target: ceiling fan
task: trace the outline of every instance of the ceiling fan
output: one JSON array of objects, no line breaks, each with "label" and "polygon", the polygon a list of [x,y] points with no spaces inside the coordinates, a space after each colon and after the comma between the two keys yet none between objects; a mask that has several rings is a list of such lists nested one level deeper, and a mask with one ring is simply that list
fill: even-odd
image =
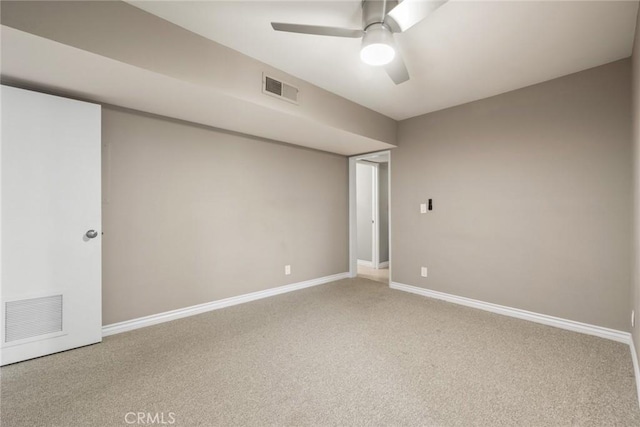
[{"label": "ceiling fan", "polygon": [[354,38],[362,38],[362,44],[360,55],[363,62],[375,66],[384,66],[387,73],[396,85],[409,80],[409,73],[403,60],[398,52],[392,34],[404,32],[422,20],[429,14],[446,2],[448,0],[362,0],[362,29],[352,29],[336,27],[272,22],[272,28],[277,31],[328,36]]}]

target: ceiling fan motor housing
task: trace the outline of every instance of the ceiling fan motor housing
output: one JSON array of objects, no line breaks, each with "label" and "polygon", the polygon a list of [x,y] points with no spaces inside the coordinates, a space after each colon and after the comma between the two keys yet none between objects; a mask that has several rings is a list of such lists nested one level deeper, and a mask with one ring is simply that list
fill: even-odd
[{"label": "ceiling fan motor housing", "polygon": [[385,22],[385,19],[388,12],[398,5],[398,1],[394,0],[363,0],[362,5],[362,10],[363,28],[365,31],[371,26],[375,24],[381,24]]}]

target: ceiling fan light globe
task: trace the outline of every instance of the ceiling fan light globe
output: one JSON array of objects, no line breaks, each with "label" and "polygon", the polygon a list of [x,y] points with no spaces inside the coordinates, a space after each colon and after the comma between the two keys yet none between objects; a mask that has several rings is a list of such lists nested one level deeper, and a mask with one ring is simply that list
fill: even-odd
[{"label": "ceiling fan light globe", "polygon": [[383,23],[375,23],[366,28],[362,43],[360,54],[361,60],[365,63],[374,66],[381,66],[389,63],[395,58],[395,52],[392,33]]},{"label": "ceiling fan light globe", "polygon": [[361,60],[365,63],[372,66],[382,66],[391,62],[395,56],[395,50],[390,45],[382,43],[374,43],[362,47],[360,54]]}]

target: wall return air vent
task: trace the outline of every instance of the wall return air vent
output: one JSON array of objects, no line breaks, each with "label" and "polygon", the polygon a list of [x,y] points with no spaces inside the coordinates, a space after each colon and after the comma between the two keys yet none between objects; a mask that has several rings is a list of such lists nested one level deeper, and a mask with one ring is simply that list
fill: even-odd
[{"label": "wall return air vent", "polygon": [[274,78],[263,74],[262,81],[262,92],[268,95],[296,104],[298,104],[298,88]]},{"label": "wall return air vent", "polygon": [[5,343],[63,331],[63,295],[53,295],[51,296],[5,302]]}]

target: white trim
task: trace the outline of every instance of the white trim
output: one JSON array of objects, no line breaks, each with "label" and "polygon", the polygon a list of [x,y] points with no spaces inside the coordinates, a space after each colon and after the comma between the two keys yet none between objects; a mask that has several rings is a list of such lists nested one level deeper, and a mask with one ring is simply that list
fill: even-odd
[{"label": "white trim", "polygon": [[391,212],[392,198],[392,188],[391,183],[392,167],[392,163],[391,154],[389,151],[389,156],[387,170],[387,203],[388,209],[387,216],[387,224],[388,238],[387,242],[388,250],[388,261],[387,261],[389,272],[388,271],[389,280],[389,284],[393,283],[392,282],[392,267],[391,263],[392,257],[392,216]]},{"label": "white trim", "polygon": [[349,160],[349,271],[351,279],[357,276],[357,211],[356,186],[356,173],[357,157],[350,157]]},{"label": "white trim", "polygon": [[237,296],[165,312],[130,320],[107,325],[102,327],[102,336],[104,337],[141,328],[182,318],[236,305],[281,294],[327,283],[351,277],[347,271],[346,272],[333,275],[301,282]]},{"label": "white trim", "polygon": [[595,336],[627,344],[631,343],[631,334],[626,332],[583,323],[542,314],[476,300],[413,286],[392,282],[390,286],[391,288],[453,303],[504,315],[534,322],[563,329]]},{"label": "white trim", "polygon": [[357,261],[357,265],[373,268],[373,262],[371,261],[362,260],[358,259]]},{"label": "white trim", "polygon": [[389,261],[383,261],[385,262],[380,262],[378,265],[378,269],[382,269],[390,267],[389,266]]},{"label": "white trim", "polygon": [[632,335],[629,343],[631,350],[631,354],[634,370],[635,381],[639,407],[640,407],[640,369],[638,357],[635,347]]}]

